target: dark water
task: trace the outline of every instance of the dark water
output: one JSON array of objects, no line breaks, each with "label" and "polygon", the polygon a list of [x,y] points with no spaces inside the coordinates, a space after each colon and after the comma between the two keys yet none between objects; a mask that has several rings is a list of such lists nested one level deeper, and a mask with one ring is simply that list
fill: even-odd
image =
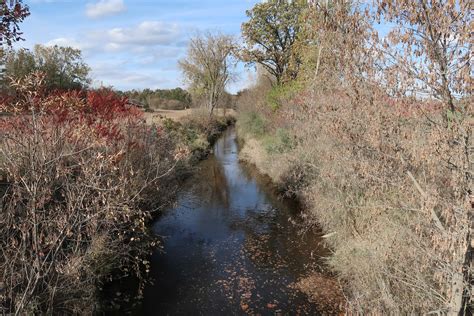
[{"label": "dark water", "polygon": [[310,271],[317,271],[321,262],[320,256],[327,255],[320,246],[320,239],[313,231],[302,234],[297,206],[279,198],[268,179],[259,175],[253,168],[238,162],[238,150],[235,131],[230,128],[215,145],[214,154],[200,164],[198,171],[188,182],[178,198],[177,207],[169,210],[154,224],[154,231],[162,238],[164,249],[153,256],[151,276],[154,283],[145,290],[142,313],[146,315],[192,315],[259,314],[267,315],[294,314],[319,314],[316,305],[309,302],[307,297],[294,288],[293,284]]}]

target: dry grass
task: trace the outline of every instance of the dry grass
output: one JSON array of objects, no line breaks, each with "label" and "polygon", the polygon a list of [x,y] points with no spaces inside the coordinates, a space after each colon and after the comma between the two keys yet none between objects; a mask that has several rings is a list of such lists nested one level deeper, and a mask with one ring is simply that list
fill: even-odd
[{"label": "dry grass", "polygon": [[[470,92],[466,90],[465,99],[454,104],[455,112],[445,112],[451,105],[434,92],[432,98],[442,99],[445,103],[424,98],[416,100],[407,97],[414,85],[397,90],[407,82],[400,82],[400,78],[410,77],[410,83],[419,81],[418,73],[405,72],[406,61],[412,58],[418,61],[425,59],[412,50],[393,48],[405,56],[391,67],[383,67],[389,55],[372,31],[372,21],[362,9],[347,10],[347,2],[333,2],[330,8],[316,1],[317,10],[309,10],[305,18],[308,46],[302,48],[303,65],[298,79],[304,88],[295,93],[283,93],[258,86],[241,96],[238,126],[241,137],[246,139],[243,155],[272,177],[291,194],[296,196],[305,204],[307,222],[320,225],[328,235],[327,242],[334,252],[327,262],[341,279],[348,301],[348,311],[358,314],[456,314],[468,305],[468,298],[471,294],[469,266],[472,255],[470,226],[472,222],[473,162],[472,121],[474,114]],[[471,79],[460,76],[448,84],[470,85]],[[441,83],[441,77],[434,71],[427,75]],[[446,23],[442,25],[450,30],[464,31]],[[395,82],[381,80],[384,76],[396,78]],[[394,1],[388,8],[400,9]],[[427,43],[425,49],[430,50],[435,46]],[[400,15],[406,15],[406,10],[400,10]],[[264,100],[269,94],[273,100]],[[407,32],[407,40],[413,40]]]},{"label": "dry grass", "polygon": [[[165,110],[159,109],[152,112],[147,112],[143,114],[148,124],[158,124],[162,123],[164,119],[170,119],[176,121],[180,121],[187,117],[191,117],[196,115],[200,115],[203,109],[197,108],[191,108],[193,109],[179,110]],[[224,116],[236,116],[235,110],[231,109],[216,109],[214,115],[219,117]]]},{"label": "dry grass", "polygon": [[238,120],[240,135],[246,139],[241,158],[254,162],[259,169],[268,174],[290,193],[298,196],[306,206],[308,223],[318,223],[329,235],[327,242],[334,251],[328,262],[344,283],[350,310],[361,314],[370,313],[425,313],[437,310],[447,312],[458,294],[454,293],[452,282],[460,277],[461,289],[469,226],[469,212],[471,208],[468,192],[473,189],[468,175],[472,168],[468,161],[472,156],[472,127],[469,123],[473,115],[472,111],[464,114],[466,118],[447,127],[440,112],[424,113],[422,104],[405,104],[403,108],[412,110],[401,112],[389,100],[374,92],[372,96],[354,106],[352,99],[343,93],[333,90],[334,95],[308,90],[303,102],[305,106],[289,104],[276,113],[260,111],[258,107],[251,108],[265,118],[265,133],[270,134],[278,127],[288,128],[298,144],[284,153],[272,152],[265,149],[265,136],[244,133],[251,129],[248,120]]}]

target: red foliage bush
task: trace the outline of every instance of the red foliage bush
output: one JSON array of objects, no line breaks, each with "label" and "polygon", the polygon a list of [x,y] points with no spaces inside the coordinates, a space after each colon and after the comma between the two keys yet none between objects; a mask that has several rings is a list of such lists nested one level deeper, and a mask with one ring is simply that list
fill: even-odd
[{"label": "red foliage bush", "polygon": [[3,110],[10,113],[0,118],[0,177],[8,182],[6,193],[1,186],[0,204],[2,211],[0,220],[0,313],[35,314],[91,314],[95,308],[94,301],[97,295],[97,287],[113,271],[121,270],[128,274],[133,273],[139,276],[148,268],[145,258],[151,244],[146,224],[152,212],[160,209],[169,202],[176,189],[176,166],[181,156],[181,152],[167,133],[160,129],[146,125],[136,109],[128,107],[126,99],[118,96],[111,90],[53,92],[45,95],[41,87],[41,76],[14,84],[18,98],[2,105]]}]

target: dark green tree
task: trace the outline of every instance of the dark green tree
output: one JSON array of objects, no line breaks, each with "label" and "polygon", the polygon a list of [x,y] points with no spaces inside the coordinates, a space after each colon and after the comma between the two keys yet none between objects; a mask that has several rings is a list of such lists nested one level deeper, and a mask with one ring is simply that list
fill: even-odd
[{"label": "dark green tree", "polygon": [[300,63],[299,59],[293,47],[297,40],[300,29],[300,17],[303,11],[307,6],[307,2],[298,0],[291,1],[287,0],[270,0],[256,5],[251,9],[247,11],[248,21],[242,24],[242,34],[244,41],[244,46],[240,48],[239,55],[242,60],[251,63],[256,63],[262,66],[268,74],[270,74],[278,85],[285,79],[294,79],[297,75]]}]

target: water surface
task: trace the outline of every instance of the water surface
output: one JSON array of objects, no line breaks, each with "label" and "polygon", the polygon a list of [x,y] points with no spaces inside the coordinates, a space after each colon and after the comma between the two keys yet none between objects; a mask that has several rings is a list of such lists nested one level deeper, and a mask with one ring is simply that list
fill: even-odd
[{"label": "water surface", "polygon": [[318,314],[317,306],[309,301],[304,294],[295,289],[294,283],[309,273],[320,269],[321,257],[327,253],[320,246],[320,237],[314,232],[302,233],[297,205],[280,198],[267,178],[260,175],[250,166],[239,162],[235,129],[229,129],[214,145],[214,154],[200,164],[194,176],[188,180],[177,201],[177,207],[167,210],[154,225],[154,232],[162,238],[163,250],[155,253],[152,259],[151,277],[154,284],[146,287],[143,308],[144,315],[192,315],[253,314],[271,315],[288,314]]}]

